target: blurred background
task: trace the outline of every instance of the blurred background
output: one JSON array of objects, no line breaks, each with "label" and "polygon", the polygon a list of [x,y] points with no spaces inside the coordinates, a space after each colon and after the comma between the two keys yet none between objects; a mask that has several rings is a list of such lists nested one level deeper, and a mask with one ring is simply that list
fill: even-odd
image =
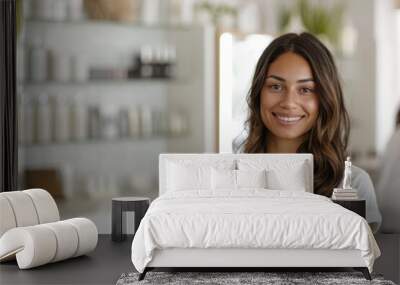
[{"label": "blurred background", "polygon": [[232,152],[235,146],[235,138],[241,134],[247,114],[246,96],[257,59],[269,42],[282,33],[308,31],[318,36],[332,51],[341,74],[346,104],[350,113],[352,130],[349,150],[355,164],[367,170],[376,183],[380,156],[394,130],[396,113],[400,103],[400,2],[392,0],[323,0],[236,0],[230,1],[171,0],[18,0],[18,42],[17,59],[19,114],[19,162],[20,188],[42,187],[48,190],[57,200],[63,219],[83,215],[95,221],[100,233],[111,233],[111,198],[119,196],[143,196],[156,198],[158,190],[158,154],[168,152],[202,153],[207,152]]}]

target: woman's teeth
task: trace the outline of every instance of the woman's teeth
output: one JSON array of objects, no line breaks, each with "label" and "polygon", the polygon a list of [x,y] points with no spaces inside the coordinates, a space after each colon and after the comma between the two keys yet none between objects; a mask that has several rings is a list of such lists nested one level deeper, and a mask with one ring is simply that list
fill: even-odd
[{"label": "woman's teeth", "polygon": [[285,123],[295,123],[299,121],[302,117],[303,116],[289,117],[284,116],[276,115],[277,118],[281,121]]}]

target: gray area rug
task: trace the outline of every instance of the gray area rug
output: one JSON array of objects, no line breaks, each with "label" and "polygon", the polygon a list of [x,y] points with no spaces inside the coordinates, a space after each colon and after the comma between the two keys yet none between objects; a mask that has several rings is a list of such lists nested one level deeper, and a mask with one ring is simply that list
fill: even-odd
[{"label": "gray area rug", "polygon": [[284,285],[311,284],[345,285],[346,284],[363,284],[396,285],[392,281],[384,280],[382,276],[378,275],[372,275],[373,281],[366,280],[361,272],[148,272],[144,280],[138,281],[139,273],[126,273],[121,276],[115,285],[154,284],[170,284],[174,285],[193,284],[211,284],[215,285],[220,284],[224,285],[239,284],[262,284],[273,285],[280,284]]}]

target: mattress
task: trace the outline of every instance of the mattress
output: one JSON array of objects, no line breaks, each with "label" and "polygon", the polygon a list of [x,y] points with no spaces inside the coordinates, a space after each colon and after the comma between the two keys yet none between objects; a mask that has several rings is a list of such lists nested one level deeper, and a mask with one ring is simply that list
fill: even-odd
[{"label": "mattress", "polygon": [[354,213],[334,203],[328,198],[307,192],[258,189],[243,189],[239,191],[231,191],[227,190],[218,192],[191,190],[168,192],[154,200],[139,227],[132,243],[132,261],[137,271],[142,272],[152,259],[156,250],[177,248],[184,249],[219,249],[226,248],[237,249],[241,248],[250,249],[321,249],[344,250],[359,250],[366,266],[372,271],[374,260],[381,254],[366,220]]}]

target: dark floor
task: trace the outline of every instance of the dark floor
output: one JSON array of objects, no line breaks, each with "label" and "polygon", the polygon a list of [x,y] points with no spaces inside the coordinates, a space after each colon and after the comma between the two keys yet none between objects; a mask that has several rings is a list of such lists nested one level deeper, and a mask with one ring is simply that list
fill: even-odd
[{"label": "dark floor", "polygon": [[[83,256],[27,270],[19,270],[16,261],[0,264],[0,285],[17,284],[27,284],[31,285],[42,284],[115,284],[122,273],[135,271],[130,258],[130,250],[132,238],[128,238],[123,243],[111,242],[111,235],[100,235],[98,245],[95,251],[91,253],[87,256]],[[383,274],[386,279],[394,281],[395,283],[399,282],[400,266],[399,260],[400,252],[400,235],[380,235],[375,236],[383,255],[377,260],[373,272]],[[333,269],[323,269],[322,271],[346,271],[350,269],[331,268]],[[321,269],[314,268],[312,269],[305,269],[305,271],[319,271]],[[288,271],[298,271],[292,269]],[[276,268],[272,271],[278,271]]]},{"label": "dark floor", "polygon": [[122,273],[135,271],[130,258],[131,238],[119,243],[111,242],[111,235],[100,235],[96,250],[86,256],[83,256],[26,270],[19,270],[16,261],[4,263],[0,264],[0,285],[17,284],[115,284]]}]

